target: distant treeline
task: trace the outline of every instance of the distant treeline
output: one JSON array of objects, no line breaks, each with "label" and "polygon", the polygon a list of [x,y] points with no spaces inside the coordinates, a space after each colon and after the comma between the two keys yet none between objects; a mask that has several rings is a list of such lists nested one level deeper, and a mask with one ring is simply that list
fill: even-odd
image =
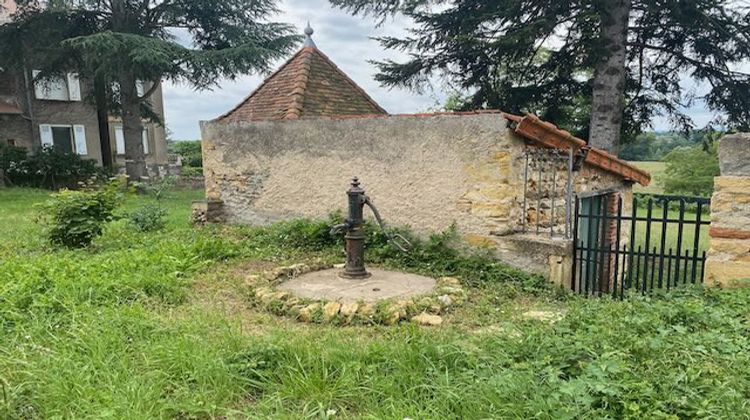
[{"label": "distant treeline", "polygon": [[631,161],[662,161],[667,154],[679,147],[691,147],[703,144],[707,134],[703,131],[697,131],[688,135],[680,133],[670,132],[659,133],[653,132],[643,133],[637,136],[635,140],[622,146],[619,156],[623,159]]}]

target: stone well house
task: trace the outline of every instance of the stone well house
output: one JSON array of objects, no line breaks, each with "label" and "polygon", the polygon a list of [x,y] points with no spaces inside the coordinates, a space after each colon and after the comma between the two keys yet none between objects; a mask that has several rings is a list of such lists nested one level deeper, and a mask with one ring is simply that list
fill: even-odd
[{"label": "stone well house", "polygon": [[309,36],[303,48],[266,80],[239,105],[217,119],[201,123],[207,201],[195,204],[195,216],[212,221],[261,224],[294,217],[324,217],[332,211],[346,209],[346,191],[351,177],[356,175],[389,224],[410,226],[416,233],[427,234],[444,230],[454,225],[467,243],[493,249],[502,260],[522,268],[541,273],[564,284],[569,278],[572,254],[572,225],[573,197],[607,197],[611,207],[621,200],[624,206],[630,206],[633,183],[649,184],[648,174],[532,115],[518,116],[492,110],[462,113],[389,114],[314,45]]}]

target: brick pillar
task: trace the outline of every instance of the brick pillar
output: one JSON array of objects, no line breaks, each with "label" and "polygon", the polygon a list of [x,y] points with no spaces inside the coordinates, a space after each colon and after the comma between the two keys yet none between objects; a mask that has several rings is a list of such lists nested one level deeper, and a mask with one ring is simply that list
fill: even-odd
[{"label": "brick pillar", "polygon": [[719,149],[719,155],[721,170],[721,176],[715,178],[714,191],[711,204],[710,248],[707,259],[705,280],[707,284],[717,284],[728,287],[750,286],[750,133],[742,133],[722,137]]}]

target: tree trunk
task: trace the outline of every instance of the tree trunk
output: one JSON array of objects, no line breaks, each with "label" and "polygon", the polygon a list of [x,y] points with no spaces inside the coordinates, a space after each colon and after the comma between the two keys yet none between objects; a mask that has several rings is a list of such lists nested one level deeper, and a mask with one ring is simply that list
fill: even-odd
[{"label": "tree trunk", "polygon": [[109,114],[107,85],[102,77],[95,78],[95,94],[97,113],[100,141],[102,160],[102,166],[111,171],[113,168],[113,154],[111,148],[109,129]]},{"label": "tree trunk", "polygon": [[621,135],[626,74],[626,49],[628,22],[631,6],[631,0],[602,0],[600,44],[605,54],[596,66],[593,83],[593,92],[589,144],[607,151],[616,155],[619,151],[619,147]]},{"label": "tree trunk", "polygon": [[[140,182],[147,176],[142,139],[142,125],[139,99],[136,88],[136,78],[129,60],[125,60],[118,75],[120,91],[120,100],[122,112],[122,121],[125,146],[125,168],[130,182]],[[126,0],[111,0],[112,27],[115,32],[124,33],[130,33],[138,25],[134,23],[134,17],[129,13]]]},{"label": "tree trunk", "polygon": [[120,89],[120,96],[122,111],[122,120],[125,145],[125,162],[126,172],[131,182],[139,182],[148,176],[146,169],[145,159],[142,141],[142,125],[140,109],[140,105],[137,94],[135,77],[132,71],[126,69],[121,72],[119,79]]}]

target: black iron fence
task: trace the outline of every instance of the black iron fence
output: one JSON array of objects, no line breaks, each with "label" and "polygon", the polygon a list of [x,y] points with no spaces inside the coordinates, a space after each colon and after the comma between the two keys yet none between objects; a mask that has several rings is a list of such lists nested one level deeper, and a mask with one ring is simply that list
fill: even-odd
[{"label": "black iron fence", "polygon": [[645,292],[653,289],[672,288],[682,284],[703,282],[708,240],[707,230],[710,221],[705,211],[711,203],[708,199],[690,197],[656,196],[634,198],[628,215],[623,213],[623,202],[617,192],[586,197],[576,197],[574,214],[574,258],[572,278],[572,288],[582,294],[593,295],[609,294],[621,297],[630,292]]}]

